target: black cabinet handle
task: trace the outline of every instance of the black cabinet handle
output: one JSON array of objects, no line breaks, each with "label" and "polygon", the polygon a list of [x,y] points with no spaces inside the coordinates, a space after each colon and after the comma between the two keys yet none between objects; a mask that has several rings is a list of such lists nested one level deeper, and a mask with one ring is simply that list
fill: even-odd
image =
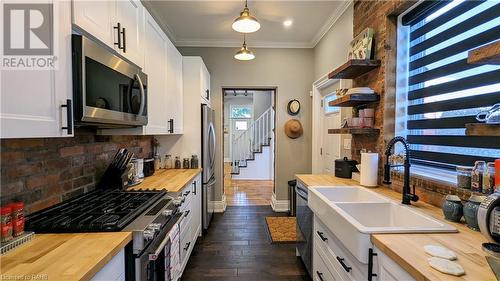
[{"label": "black cabinet handle", "polygon": [[174,119],[169,119],[168,124],[169,122],[169,127],[170,127],[168,131],[170,133],[174,133]]},{"label": "black cabinet handle", "polygon": [[193,194],[196,195],[197,187],[196,181],[195,180],[192,184],[194,188],[193,190]]},{"label": "black cabinet handle", "polygon": [[318,271],[316,272],[318,277],[321,281],[324,281],[323,277],[323,273],[322,273]]},{"label": "black cabinet handle", "polygon": [[322,241],[326,241],[329,239],[326,237],[324,237],[323,232],[317,231],[318,236],[320,237]]},{"label": "black cabinet handle", "polygon": [[61,129],[66,130],[67,130],[68,135],[73,133],[73,110],[72,101],[71,99],[67,99],[66,104],[61,105],[61,108],[66,108],[67,124],[67,126],[62,126]]},{"label": "black cabinet handle", "polygon": [[184,194],[184,196],[188,196],[191,192],[192,191],[186,191]]},{"label": "black cabinet handle", "polygon": [[209,100],[210,100],[210,91],[208,88],[206,91],[206,99]]},{"label": "black cabinet handle", "polygon": [[372,281],[373,280],[372,278],[377,276],[377,274],[373,273],[373,259],[376,255],[377,257],[377,253],[374,253],[372,248],[369,248],[369,252],[368,269],[368,281]]},{"label": "black cabinet handle", "polygon": [[114,42],[114,45],[117,45],[119,50],[120,49],[124,48],[122,47],[121,32],[121,23],[118,22],[116,27],[115,25],[113,28],[115,30],[117,30],[117,36],[118,42]]},{"label": "black cabinet handle", "polygon": [[184,247],[184,250],[187,251],[189,249],[191,242],[187,242],[189,243],[186,243],[186,247]]},{"label": "black cabinet handle", "polygon": [[186,217],[190,214],[190,210],[186,210],[188,211],[185,211],[185,217]]},{"label": "black cabinet handle", "polygon": [[346,272],[350,272],[352,269],[351,267],[347,266],[344,262],[345,259],[343,258],[341,258],[337,256],[336,258],[339,262]]},{"label": "black cabinet handle", "polygon": [[123,37],[123,47],[122,49],[125,54],[126,52],[126,30],[124,27],[121,32],[121,33]]}]

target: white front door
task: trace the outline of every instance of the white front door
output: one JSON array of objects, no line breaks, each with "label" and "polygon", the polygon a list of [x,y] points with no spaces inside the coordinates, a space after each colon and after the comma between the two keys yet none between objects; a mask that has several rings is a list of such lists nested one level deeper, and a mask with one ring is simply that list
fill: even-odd
[{"label": "white front door", "polygon": [[230,131],[230,154],[232,157],[233,149],[233,141],[235,140],[250,127],[251,121],[253,119],[239,118],[233,118],[231,119],[230,120],[231,124]]},{"label": "white front door", "polygon": [[335,159],[339,159],[341,154],[341,135],[335,134],[328,134],[328,129],[335,128],[339,128],[341,123],[341,117],[340,110],[333,108],[328,108],[328,96],[323,99],[323,110],[321,116],[321,141],[322,143],[320,152],[321,156],[321,162],[323,166],[322,173],[327,174],[334,174],[334,163]]}]

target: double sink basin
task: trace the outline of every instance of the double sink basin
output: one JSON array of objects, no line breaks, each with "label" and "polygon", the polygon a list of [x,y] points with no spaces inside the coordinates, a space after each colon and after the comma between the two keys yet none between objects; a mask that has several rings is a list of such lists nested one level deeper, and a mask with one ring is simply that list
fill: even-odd
[{"label": "double sink basin", "polygon": [[332,187],[322,186],[309,187],[308,206],[315,214],[358,260],[363,263],[368,263],[368,249],[372,247],[370,239],[370,234],[393,233],[432,233],[457,232],[456,228],[420,212],[411,206],[407,206],[359,186],[338,186]]}]

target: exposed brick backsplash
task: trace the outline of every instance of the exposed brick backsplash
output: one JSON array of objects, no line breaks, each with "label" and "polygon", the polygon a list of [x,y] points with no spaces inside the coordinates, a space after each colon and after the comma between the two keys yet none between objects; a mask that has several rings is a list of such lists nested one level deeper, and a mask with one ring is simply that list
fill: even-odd
[{"label": "exposed brick backsplash", "polygon": [[[356,35],[362,32],[365,28],[370,27],[374,29],[375,50],[375,59],[381,60],[381,66],[374,70],[352,81],[354,87],[370,87],[380,94],[380,102],[375,105],[375,122],[374,126],[380,130],[380,134],[376,136],[354,135],[352,145],[352,157],[359,161],[361,148],[378,152],[380,156],[379,169],[379,178],[381,182],[384,159],[385,142],[394,136],[394,132],[387,129],[394,126],[394,117],[388,118],[388,116],[394,116],[394,107],[395,71],[396,35],[395,18],[400,14],[417,2],[416,1],[399,0],[395,1],[354,1],[354,13],[353,34]],[[436,181],[418,176],[411,176],[411,186],[415,185],[420,200],[440,207],[446,194],[455,194],[465,200],[471,195],[470,191],[459,189],[452,184]],[[392,188],[400,193],[402,188],[402,175],[394,172]]]},{"label": "exposed brick backsplash", "polygon": [[99,179],[119,148],[123,147],[129,149],[139,157],[149,157],[152,150],[152,136],[97,136],[94,129],[76,128],[74,138],[1,139],[1,182],[0,199],[2,204],[16,200],[26,202],[26,212],[30,213],[50,206],[72,197],[94,189]]}]

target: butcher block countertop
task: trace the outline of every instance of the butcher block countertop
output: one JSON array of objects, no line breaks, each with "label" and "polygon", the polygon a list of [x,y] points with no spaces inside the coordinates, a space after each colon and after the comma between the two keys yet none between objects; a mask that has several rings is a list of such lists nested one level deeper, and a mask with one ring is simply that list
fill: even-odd
[{"label": "butcher block countertop", "polygon": [[201,168],[197,169],[173,169],[157,170],[152,176],[144,178],[144,181],[140,184],[129,188],[129,190],[165,190],[169,192],[179,192],[191,181],[199,174],[201,173],[202,169]]},{"label": "butcher block countertop", "polygon": [[[132,240],[132,234],[129,232],[110,232],[108,233],[83,233],[61,234],[36,234],[33,240],[5,254],[0,257],[0,274],[2,280],[89,280],[98,272],[121,250]],[[37,274],[40,279],[36,279]]]},{"label": "butcher block countertop", "polygon": [[[373,244],[403,268],[412,276],[417,280],[466,280],[477,281],[496,280],[495,276],[488,264],[485,257],[487,255],[481,248],[481,244],[487,241],[485,237],[479,232],[468,229],[465,224],[449,222],[445,220],[441,209],[423,202],[412,203],[412,206],[416,209],[456,227],[459,231],[458,233],[438,233],[416,234],[375,234],[370,237]],[[428,265],[427,260],[429,257],[424,251],[423,247],[430,244],[443,246],[452,250],[457,254],[457,261],[464,269],[466,274],[460,277],[453,276],[441,273],[433,269]],[[359,185],[359,183],[350,179],[343,179],[328,175],[320,175],[302,174],[296,176],[297,180],[307,186]],[[369,188],[369,189],[380,194],[399,201],[401,200],[401,194],[394,191],[386,187]]]}]

